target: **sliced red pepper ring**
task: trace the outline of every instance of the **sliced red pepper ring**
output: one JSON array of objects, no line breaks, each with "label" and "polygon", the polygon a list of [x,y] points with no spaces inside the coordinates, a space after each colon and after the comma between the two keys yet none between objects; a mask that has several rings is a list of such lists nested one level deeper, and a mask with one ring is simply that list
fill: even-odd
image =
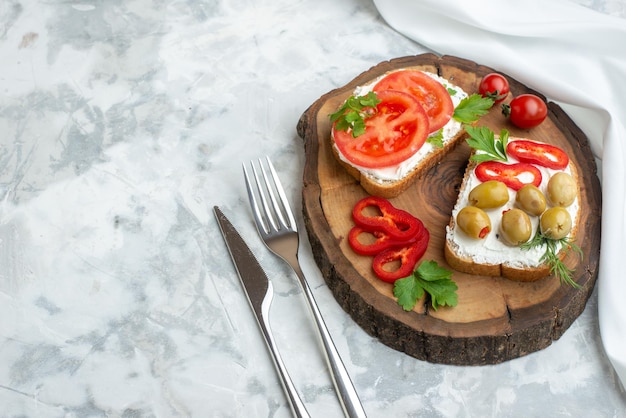
[{"label": "sliced red pepper ring", "polygon": [[518,159],[520,162],[532,163],[556,170],[560,170],[566,168],[569,163],[569,156],[560,148],[550,144],[536,142],[528,140],[515,140],[507,143],[507,153]]},{"label": "sliced red pepper ring", "polygon": [[[360,226],[369,231],[382,230],[392,238],[400,240],[406,240],[411,238],[417,234],[423,226],[419,220],[406,211],[396,208],[386,199],[374,196],[369,196],[360,200],[354,207],[352,215],[355,223]],[[373,207],[377,208],[377,214],[372,216],[366,215],[362,212],[369,207]]]},{"label": "sliced red pepper ring", "polygon": [[[426,229],[422,238],[407,246],[395,247],[387,249],[381,252],[374,257],[372,265],[375,274],[382,280],[386,282],[393,283],[397,280],[411,275],[418,261],[424,254],[427,248],[429,238],[429,234]],[[389,270],[385,267],[392,263],[397,263],[401,263],[395,270]]]},{"label": "sliced red pepper ring", "polygon": [[[371,196],[358,201],[353,210],[353,218],[356,224],[350,231],[348,235],[348,242],[356,254],[374,256],[372,267],[377,277],[386,282],[392,283],[399,279],[410,276],[416,264],[426,251],[430,236],[422,221],[405,211],[395,208],[387,199]],[[370,206],[375,207],[375,215],[367,215],[363,212]],[[361,241],[361,235],[370,235]],[[368,213],[372,213],[371,208]]]},{"label": "sliced red pepper ring", "polygon": [[542,179],[542,175],[539,169],[534,165],[527,163],[519,163],[507,164],[496,161],[486,161],[479,164],[475,169],[476,176],[481,182],[485,182],[489,180],[497,180],[503,182],[510,188],[517,191],[527,184],[532,184],[537,187],[541,184]]},{"label": "sliced red pepper ring", "polygon": [[[348,238],[350,246],[357,254],[369,256],[374,256],[385,250],[395,247],[399,247],[409,245],[422,238],[427,231],[421,222],[418,222],[422,226],[415,236],[407,240],[398,240],[393,238],[383,231],[379,230],[371,231],[360,226],[356,225],[350,230]],[[369,235],[369,243],[365,243],[359,238],[363,235]],[[374,240],[370,239],[374,236]]]}]

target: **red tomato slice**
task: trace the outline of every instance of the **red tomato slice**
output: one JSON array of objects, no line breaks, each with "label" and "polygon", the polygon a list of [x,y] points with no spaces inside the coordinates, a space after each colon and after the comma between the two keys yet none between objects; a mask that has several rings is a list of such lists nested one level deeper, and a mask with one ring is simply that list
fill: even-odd
[{"label": "red tomato slice", "polygon": [[536,142],[528,140],[515,140],[508,143],[506,152],[520,161],[530,163],[537,164],[549,168],[557,170],[561,170],[567,167],[569,163],[569,157],[562,149],[550,144]]},{"label": "red tomato slice", "polygon": [[377,105],[375,114],[365,120],[365,132],[354,139],[351,132],[333,129],[334,141],[341,153],[351,162],[362,167],[375,168],[393,166],[407,159],[418,151],[424,144],[428,135],[428,117],[416,99],[411,94],[390,90],[377,93],[378,98],[381,102]]},{"label": "red tomato slice", "polygon": [[475,169],[475,173],[478,179],[482,182],[490,180],[498,180],[504,183],[510,188],[517,191],[527,184],[532,184],[537,187],[541,184],[542,179],[542,175],[538,168],[531,164],[527,163],[521,163],[507,164],[496,161],[487,161],[479,164]]},{"label": "red tomato slice", "polygon": [[449,93],[445,87],[439,82],[421,71],[405,70],[393,72],[382,79],[374,86],[373,90],[377,93],[384,90],[397,90],[409,93],[416,97],[428,115],[430,128],[429,133],[435,132],[444,126],[451,118],[454,111],[454,106]]}]

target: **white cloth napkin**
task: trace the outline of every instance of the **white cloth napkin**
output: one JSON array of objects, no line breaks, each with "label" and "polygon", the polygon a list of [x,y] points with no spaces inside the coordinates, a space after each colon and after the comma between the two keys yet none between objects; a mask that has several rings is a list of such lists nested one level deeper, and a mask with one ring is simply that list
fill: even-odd
[{"label": "white cloth napkin", "polygon": [[626,20],[602,14],[565,0],[529,0],[514,2],[487,0],[464,2],[453,0],[373,0],[381,15],[392,28],[439,54],[453,55],[483,64],[506,73],[546,95],[547,99],[558,102],[589,138],[593,152],[599,164],[603,193],[602,232],[599,278],[597,282],[600,330],[605,350],[622,383],[626,385],[626,267],[626,174]]}]

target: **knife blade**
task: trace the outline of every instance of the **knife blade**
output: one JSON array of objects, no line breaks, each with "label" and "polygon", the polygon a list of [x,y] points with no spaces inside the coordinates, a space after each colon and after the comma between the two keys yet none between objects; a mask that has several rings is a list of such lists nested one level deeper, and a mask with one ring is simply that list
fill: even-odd
[{"label": "knife blade", "polygon": [[269,323],[269,310],[273,296],[273,288],[265,272],[253,253],[235,228],[218,206],[214,206],[214,211],[219,227],[248,300],[270,353],[291,408],[296,417],[310,417],[289,375],[275,342]]}]

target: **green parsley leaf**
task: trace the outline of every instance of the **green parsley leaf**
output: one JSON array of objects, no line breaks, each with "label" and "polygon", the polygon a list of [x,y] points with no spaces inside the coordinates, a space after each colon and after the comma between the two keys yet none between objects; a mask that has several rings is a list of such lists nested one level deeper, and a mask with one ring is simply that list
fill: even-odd
[{"label": "green parsley leaf", "polygon": [[480,153],[475,153],[469,158],[473,161],[481,162],[494,160],[503,161],[507,161],[506,146],[509,136],[509,132],[504,129],[501,130],[499,138],[496,141],[494,132],[487,127],[484,126],[478,127],[468,125],[464,127],[470,137],[466,141],[471,147],[482,152]]},{"label": "green parsley leaf", "polygon": [[431,305],[436,311],[441,306],[456,306],[458,302],[456,291],[459,287],[453,281],[448,279],[449,280],[439,280],[432,282],[427,282],[423,285],[425,290],[430,295]]},{"label": "green parsley leaf", "polygon": [[452,272],[438,265],[436,261],[431,260],[422,262],[418,267],[416,271],[424,280],[433,281],[445,279],[450,279]]},{"label": "green parsley leaf", "polygon": [[354,120],[352,123],[352,135],[353,137],[357,137],[363,134],[364,133],[366,128],[365,123],[363,119],[358,119],[360,120]]},{"label": "green parsley leaf", "polygon": [[550,272],[558,278],[562,284],[567,284],[577,289],[582,287],[572,279],[573,270],[568,267],[560,258],[558,254],[563,247],[567,250],[574,250],[582,259],[582,250],[568,237],[557,240],[548,238],[543,235],[537,227],[537,231],[531,240],[521,246],[521,250],[529,250],[536,247],[546,246],[545,252],[540,259],[540,261],[547,264],[550,268]]},{"label": "green parsley leaf", "polygon": [[398,298],[398,302],[406,312],[413,309],[418,300],[426,293],[430,296],[431,306],[436,310],[441,306],[456,306],[458,302],[456,291],[458,287],[455,282],[451,280],[452,272],[438,265],[436,261],[424,261],[418,267],[411,276],[397,280],[394,284],[393,294]]},{"label": "green parsley leaf", "polygon": [[412,310],[419,299],[421,299],[424,294],[424,288],[420,284],[415,276],[411,274],[411,276],[401,279],[395,281],[393,293],[398,299],[398,304],[406,311]]},{"label": "green parsley leaf", "polygon": [[453,117],[456,120],[462,123],[471,123],[476,122],[479,118],[487,113],[494,106],[494,100],[487,97],[483,97],[479,94],[472,94],[461,101],[454,110]]},{"label": "green parsley leaf", "polygon": [[350,96],[336,112],[330,115],[331,122],[336,122],[335,129],[340,130],[347,131],[351,128],[353,137],[357,137],[365,132],[365,120],[376,113],[376,106],[380,101],[374,92],[370,92],[365,96]]},{"label": "green parsley leaf", "polygon": [[427,138],[427,142],[437,148],[442,148],[444,144],[443,141],[443,127],[436,132],[436,133],[432,134]]},{"label": "green parsley leaf", "polygon": [[457,92],[458,91],[448,86],[446,86],[446,88],[448,92],[450,95],[451,96],[457,95],[456,94]]}]

